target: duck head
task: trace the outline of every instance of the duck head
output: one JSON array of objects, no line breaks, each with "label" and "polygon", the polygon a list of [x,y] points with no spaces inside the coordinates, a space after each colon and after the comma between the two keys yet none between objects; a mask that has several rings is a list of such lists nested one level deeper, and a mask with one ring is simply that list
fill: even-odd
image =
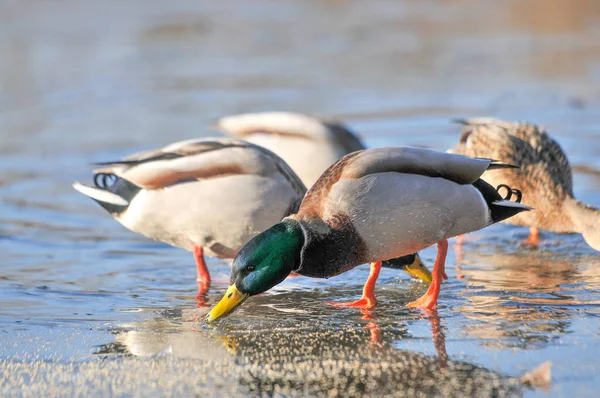
[{"label": "duck head", "polygon": [[229,314],[242,304],[248,297],[262,293],[270,289],[285,280],[290,273],[300,267],[301,253],[305,240],[303,232],[298,222],[286,219],[258,235],[248,242],[240,251],[233,262],[230,280],[230,285],[221,301],[206,316],[205,321],[209,323]]}]

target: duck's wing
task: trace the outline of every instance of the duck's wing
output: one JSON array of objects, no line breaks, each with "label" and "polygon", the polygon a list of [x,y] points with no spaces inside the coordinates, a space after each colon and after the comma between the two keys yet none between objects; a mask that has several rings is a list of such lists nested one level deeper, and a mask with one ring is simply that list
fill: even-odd
[{"label": "duck's wing", "polygon": [[459,143],[448,152],[461,154],[473,157],[488,157],[519,166],[522,180],[526,178],[548,187],[552,190],[558,190],[572,195],[572,174],[570,165],[565,153],[557,142],[550,137],[542,127],[527,123],[518,123],[486,118],[458,120],[464,127]]},{"label": "duck's wing", "polygon": [[386,147],[362,151],[353,156],[349,155],[341,159],[338,164],[342,165],[340,178],[349,179],[360,178],[370,174],[392,172],[421,175],[431,177],[438,177],[453,181],[461,185],[474,183],[487,169],[513,167],[515,166],[502,164],[487,158],[474,158],[422,148],[412,147]]},{"label": "duck's wing", "polygon": [[129,155],[119,160],[104,162],[98,162],[93,164],[100,167],[94,170],[95,173],[113,173],[120,172],[141,165],[157,161],[163,161],[201,154],[212,151],[235,146],[243,147],[245,143],[240,141],[216,139],[192,139],[190,140],[180,141],[161,148],[144,151]]},{"label": "duck's wing", "polygon": [[[244,148],[247,144],[242,142],[219,140],[206,140],[200,139],[179,142],[157,149],[134,154],[121,160],[98,163],[95,164],[100,167],[94,170],[95,175],[114,174],[144,189],[159,189],[182,182],[204,178],[212,178],[228,174],[249,174],[260,173],[251,158],[233,156],[234,153],[243,151],[235,151],[235,148]],[[215,156],[218,150],[220,156]]]},{"label": "duck's wing", "polygon": [[303,114],[288,112],[261,112],[259,113],[250,113],[234,115],[225,117],[217,121],[216,127],[226,134],[238,138],[244,139],[251,135],[259,133],[263,134],[296,137],[308,139],[314,139],[326,137],[328,134],[327,128],[319,119]]},{"label": "duck's wing", "polygon": [[[301,199],[306,190],[302,182],[286,163],[273,153],[264,148],[242,141],[226,139],[200,139],[175,143],[161,149],[140,153],[118,161],[101,163],[94,176],[94,186],[88,186],[77,182],[73,184],[74,188],[95,200],[110,212],[116,214],[125,210],[141,189],[156,190],[182,183],[190,183],[199,180],[246,174],[283,177]],[[296,203],[293,210],[298,209]]]},{"label": "duck's wing", "polygon": [[217,121],[216,127],[226,134],[238,138],[244,139],[256,133],[302,138],[312,140],[326,139],[334,141],[348,152],[364,149],[363,145],[355,134],[351,132],[348,128],[339,122],[327,121],[303,114],[290,112],[262,112],[260,113],[250,113],[228,116]]},{"label": "duck's wing", "polygon": [[243,141],[227,139],[199,139],[179,142],[160,149],[140,153],[118,161],[99,163],[100,168],[95,170],[95,174],[114,174],[142,188],[149,189],[158,189],[179,183],[238,174],[270,175],[278,172],[282,174],[298,192],[304,192],[305,188],[300,180],[284,161],[267,149]]},{"label": "duck's wing", "polygon": [[486,170],[501,168],[511,168],[515,166],[498,163],[490,159],[469,158],[465,156],[440,152],[423,148],[407,147],[386,147],[354,152],[343,157],[326,171],[307,193],[302,203],[298,214],[299,218],[309,218],[322,217],[322,205],[334,184],[341,180],[348,179],[358,179],[372,174],[394,172],[394,173],[413,174],[446,179],[462,185],[475,183]]},{"label": "duck's wing", "polygon": [[365,147],[363,143],[357,135],[347,128],[344,124],[337,122],[323,122],[325,126],[327,126],[333,137],[335,143],[343,149],[345,153],[349,153],[360,150],[365,149]]}]

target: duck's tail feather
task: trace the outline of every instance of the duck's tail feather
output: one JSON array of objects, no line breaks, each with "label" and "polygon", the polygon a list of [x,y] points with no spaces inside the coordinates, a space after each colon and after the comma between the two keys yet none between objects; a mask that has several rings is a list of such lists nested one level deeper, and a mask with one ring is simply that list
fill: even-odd
[{"label": "duck's tail feather", "polygon": [[468,119],[462,118],[450,118],[450,123],[453,124],[467,125],[469,124]]},{"label": "duck's tail feather", "polygon": [[533,210],[533,208],[524,204],[504,199],[494,201],[489,205],[493,222],[499,222],[509,218],[520,213],[524,211],[528,211]]},{"label": "duck's tail feather", "polygon": [[94,200],[111,214],[118,214],[127,209],[133,199],[142,188],[122,178],[117,177],[108,184],[105,178],[98,179],[98,175],[96,175],[94,181],[95,187],[82,184],[78,182],[73,182],[73,188]]},{"label": "duck's tail feather", "polygon": [[[487,169],[488,170],[504,169],[508,169],[519,168],[519,166],[505,163],[502,163],[501,161],[494,159],[482,157],[477,157],[474,159],[486,160],[490,161],[490,163]],[[452,149],[447,151],[448,152],[452,151]]]},{"label": "duck's tail feather", "polygon": [[522,383],[535,388],[540,388],[546,390],[551,387],[551,367],[552,363],[549,361],[547,361],[533,369],[527,372],[520,378]]},{"label": "duck's tail feather", "polygon": [[500,201],[495,201],[491,203],[494,205],[519,209],[522,211],[534,210],[535,209],[531,207],[521,203],[508,200],[498,200]]},{"label": "duck's tail feather", "polygon": [[109,191],[99,188],[88,186],[80,183],[76,181],[73,184],[73,188],[85,195],[95,200],[95,201],[114,205],[119,206],[126,206],[130,203],[122,197]]},{"label": "duck's tail feather", "polygon": [[510,169],[519,168],[519,166],[509,164],[501,163],[497,163],[500,162],[496,160],[492,160],[492,164],[491,162],[487,169],[488,170],[506,169]]},{"label": "duck's tail feather", "polygon": [[474,118],[451,118],[450,123],[454,124],[458,124],[466,126],[477,126],[484,125],[509,126],[513,123],[491,117],[476,117]]},{"label": "duck's tail feather", "polygon": [[[491,222],[494,223],[502,221],[519,213],[525,211],[533,210],[531,207],[521,203],[522,195],[521,191],[517,189],[513,189],[506,184],[502,184],[495,188],[480,178],[473,185],[482,195],[490,211]],[[501,190],[506,190],[506,195],[503,197],[500,193]]]}]

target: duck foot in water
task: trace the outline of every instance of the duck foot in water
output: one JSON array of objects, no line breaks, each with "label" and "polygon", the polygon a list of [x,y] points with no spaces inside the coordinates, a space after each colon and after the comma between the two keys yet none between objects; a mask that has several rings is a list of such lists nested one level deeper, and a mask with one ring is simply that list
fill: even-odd
[{"label": "duck foot in water", "polygon": [[371,263],[370,273],[368,278],[364,286],[363,291],[363,295],[359,300],[351,302],[327,302],[326,304],[332,305],[336,307],[355,307],[367,309],[375,307],[376,300],[374,292],[377,279],[379,275],[382,264],[381,260],[373,263]]},{"label": "duck foot in water", "polygon": [[444,239],[438,243],[438,252],[434,266],[433,273],[433,279],[427,291],[423,296],[407,305],[407,307],[412,308],[416,307],[430,309],[436,306],[441,284],[443,279],[448,279],[448,278],[445,272],[445,263],[448,247],[448,241]]},{"label": "duck foot in water", "polygon": [[539,246],[540,242],[539,236],[539,232],[538,228],[533,227],[531,228],[530,229],[530,234],[528,238],[523,241],[523,244],[532,248],[536,248]]}]

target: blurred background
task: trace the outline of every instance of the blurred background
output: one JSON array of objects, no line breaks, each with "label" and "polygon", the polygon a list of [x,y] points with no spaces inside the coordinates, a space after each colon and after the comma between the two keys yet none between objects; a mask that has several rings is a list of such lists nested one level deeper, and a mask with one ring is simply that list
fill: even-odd
[{"label": "blurred background", "polygon": [[[124,344],[126,332],[177,333],[205,341],[211,336],[194,313],[194,271],[189,253],[152,242],[125,230],[90,201],[70,188],[73,180],[90,181],[90,162],[112,160],[126,154],[184,139],[218,134],[208,126],[219,117],[237,113],[276,110],[296,111],[343,120],[370,145],[422,145],[445,151],[458,140],[459,128],[449,122],[452,117],[490,116],[545,125],[567,153],[575,169],[575,195],[583,201],[600,207],[600,1],[591,0],[499,0],[397,1],[322,0],[296,1],[7,0],[0,2],[0,249],[4,255],[0,269],[0,359],[30,362],[60,358],[61,363],[93,361],[97,353],[116,355],[141,352]],[[477,234],[466,244],[462,269],[450,272],[450,281],[442,290],[440,313],[448,355],[514,376],[550,358],[555,365],[554,395],[595,396],[600,348],[598,336],[599,294],[598,257],[578,236],[547,236],[540,252],[522,252],[517,243],[529,234],[526,229],[498,226]],[[323,308],[321,302],[359,293],[368,269],[328,281],[294,280],[277,292],[289,306],[303,299],[312,306],[311,332],[347,327],[369,339],[362,315]],[[431,342],[432,329],[426,319],[389,304],[403,295],[415,297],[420,288],[384,269],[381,288],[384,305],[378,315],[384,341],[395,350],[411,350],[430,355],[441,355]],[[282,314],[271,307],[268,296],[247,309],[248,331],[277,326]],[[219,260],[208,260],[218,278],[226,279],[230,268]],[[166,355],[164,334],[158,348],[143,351]],[[222,292],[217,284],[210,299],[216,300]],[[431,265],[436,249],[423,255]],[[226,333],[234,333],[235,323],[225,324]],[[213,381],[203,384],[211,392]]]},{"label": "blurred background", "polygon": [[206,124],[223,115],[251,111],[282,109],[344,118],[369,140],[371,135],[428,134],[452,130],[447,122],[448,116],[483,115],[524,118],[554,126],[553,132],[560,135],[563,125],[589,122],[589,116],[570,111],[597,107],[600,97],[600,23],[600,4],[593,0],[470,1],[466,0],[414,2],[382,1],[229,1],[225,3],[186,1],[62,1],[3,1],[0,17],[0,71],[3,151],[9,152],[27,136],[47,151],[129,147],[136,145],[151,146],[165,141],[208,134]]}]

